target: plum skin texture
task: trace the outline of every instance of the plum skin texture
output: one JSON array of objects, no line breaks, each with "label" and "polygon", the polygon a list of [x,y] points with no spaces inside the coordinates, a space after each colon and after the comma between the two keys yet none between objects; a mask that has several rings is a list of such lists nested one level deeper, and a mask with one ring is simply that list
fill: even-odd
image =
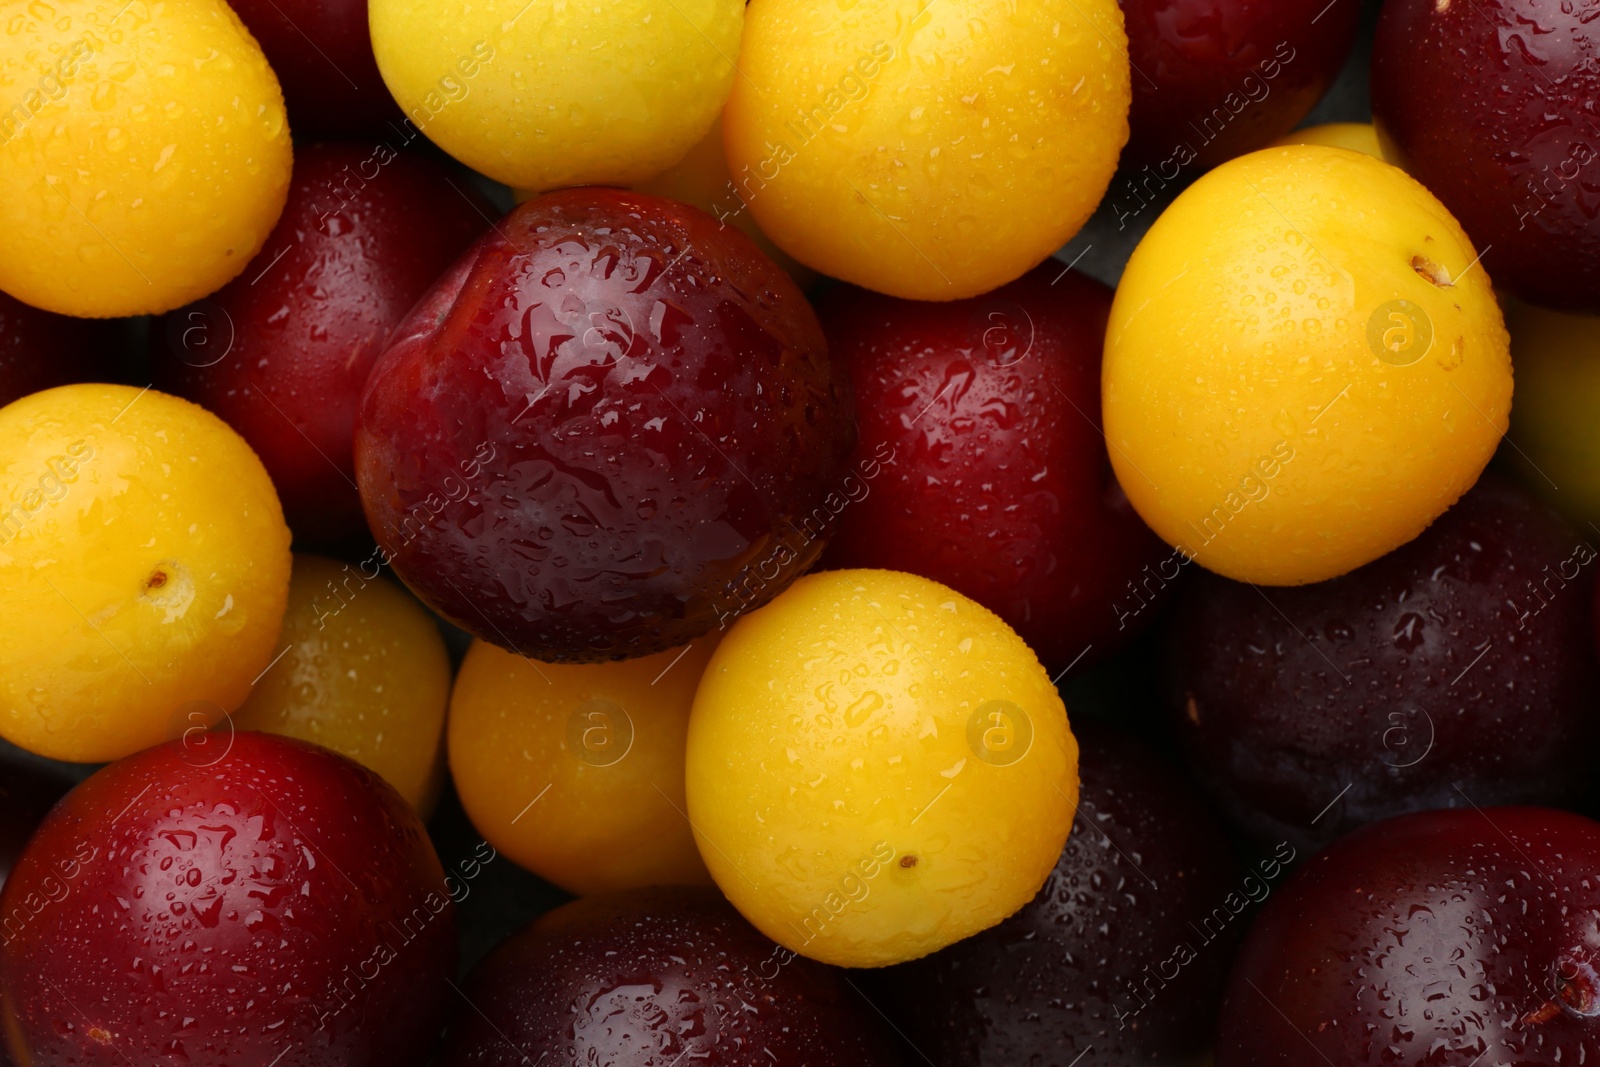
[{"label": "plum skin texture", "polygon": [[222,730],[149,748],[101,769],[62,800],[45,819],[0,893],[6,945],[0,956],[0,992],[7,1018],[6,1037],[15,1061],[44,1067],[190,1061],[250,1067],[418,1067],[428,1060],[445,1017],[457,952],[454,903],[425,829],[405,801],[371,771],[318,746],[265,734]]},{"label": "plum skin texture", "polygon": [[1344,837],[1307,862],[1271,897],[1247,936],[1230,979],[1221,1015],[1215,1067],[1261,1067],[1329,1062],[1344,1067],[1433,1067],[1438,1064],[1514,1064],[1523,1067],[1592,1062],[1600,1049],[1594,952],[1600,941],[1600,881],[1600,823],[1554,809],[1485,807],[1419,812],[1376,823]]},{"label": "plum skin texture", "polygon": [[196,402],[219,415],[241,434],[261,458],[277,490],[298,543],[358,543],[368,534],[352,469],[351,442],[356,410],[368,376],[384,350],[387,338],[431,285],[489,224],[484,204],[454,185],[447,168],[429,158],[353,144],[302,145],[296,152],[288,203],[262,250],[239,277],[211,296],[153,320],[150,351],[155,387]]},{"label": "plum skin texture", "polygon": [[1491,472],[1417,539],[1375,562],[1330,581],[1266,592],[1205,573],[1192,579],[1170,617],[1168,676],[1169,715],[1196,776],[1238,826],[1261,842],[1285,839],[1308,851],[1359,825],[1411,810],[1479,804],[1571,803],[1582,796],[1597,736],[1596,698],[1600,693],[1591,634],[1596,551],[1567,523],[1522,487]]},{"label": "plum skin texture", "polygon": [[366,0],[232,0],[231,6],[261,46],[280,82],[293,132],[299,137],[366,139],[376,137],[417,138],[420,131],[404,117],[381,77],[371,45]]},{"label": "plum skin texture", "polygon": [[830,358],[816,317],[795,284],[744,235],[697,209],[646,194],[591,188],[548,194],[523,203],[482,237],[403,322],[368,382],[356,424],[356,473],[370,526],[395,570],[430,607],[486,641],[550,662],[594,662],[649,654],[680,646],[772,598],[819,556],[829,535],[854,439],[847,377]]},{"label": "plum skin texture", "polygon": [[1160,187],[1186,170],[1188,179],[1232,157],[1263,147],[1293,128],[1316,104],[1337,77],[1355,38],[1361,4],[1356,0],[1140,0],[1121,0],[1129,41],[1129,57],[1133,67],[1130,141],[1124,152],[1123,167],[1128,173],[1137,168]]},{"label": "plum skin texture", "polygon": [[552,1064],[604,1063],[644,1067],[671,1067],[691,1063],[708,1067],[743,1067],[758,1063],[783,1067],[898,1067],[900,1062],[877,1015],[848,988],[842,972],[782,949],[752,927],[715,889],[702,887],[654,887],[582,898],[545,915],[503,942],[472,972],[441,1060],[440,1067],[517,1067],[537,1061]]},{"label": "plum skin texture", "polygon": [[1081,747],[1082,794],[1073,829],[1057,865],[1036,898],[1006,922],[931,955],[886,971],[878,982],[898,1026],[936,1067],[1011,1067],[1016,1064],[1069,1064],[1092,1048],[1084,1064],[1193,1062],[1209,1047],[1227,968],[1249,916],[1238,913],[1268,888],[1295,856],[1290,847],[1262,860],[1250,879],[1238,871],[1222,828],[1178,768],[1106,723],[1081,716],[1073,724]]},{"label": "plum skin texture", "polygon": [[1131,638],[1158,613],[1151,609],[1169,584],[1156,573],[1172,552],[1143,524],[1112,473],[1099,419],[1101,350],[1113,294],[1107,287],[1052,260],[983,297],[932,305],[840,285],[818,304],[834,355],[848,365],[857,404],[860,439],[856,453],[862,481],[822,562],[824,567],[889,569],[909,572],[946,584],[1000,615],[1031,646],[1051,674],[1100,659]]},{"label": "plum skin texture", "polygon": [[1590,3],[1549,0],[1385,0],[1373,46],[1371,87],[1374,119],[1386,156],[1430,189],[1455,216],[1483,254],[1482,265],[1499,285],[1530,303],[1571,311],[1600,312],[1600,27]]}]

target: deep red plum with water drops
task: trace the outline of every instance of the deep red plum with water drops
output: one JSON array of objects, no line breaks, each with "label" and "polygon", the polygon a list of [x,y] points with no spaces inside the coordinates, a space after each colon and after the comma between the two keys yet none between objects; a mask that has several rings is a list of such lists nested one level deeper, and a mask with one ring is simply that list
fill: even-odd
[{"label": "deep red plum with water drops", "polygon": [[836,288],[818,304],[833,352],[847,366],[856,398],[860,434],[851,477],[839,501],[840,526],[824,565],[902,570],[940,581],[995,611],[1029,643],[1052,674],[1102,658],[1151,622],[1179,572],[1172,555],[1139,518],[1112,473],[1099,423],[1101,351],[1112,291],[1053,259],[987,296],[936,304],[899,299],[852,287]]},{"label": "deep red plum with water drops", "polygon": [[153,320],[150,357],[156,388],[185,397],[220,415],[250,443],[268,469],[297,540],[323,544],[366,537],[366,528],[352,468],[351,441],[358,400],[390,334],[437,278],[489,224],[492,210],[460,178],[435,161],[373,145],[331,143],[302,146],[296,153],[288,204],[261,251],[237,280],[210,296]]},{"label": "deep red plum with water drops", "polygon": [[457,952],[455,917],[442,869],[420,822],[398,793],[364,768],[321,748],[271,735],[222,732],[150,748],[100,771],[71,793],[45,820],[0,893],[4,947],[0,960],[10,1053],[17,1062],[42,1066],[190,1063],[254,1067],[402,1067],[427,1063],[443,1019]]},{"label": "deep red plum with water drops", "polygon": [[370,526],[398,574],[435,610],[487,641],[548,661],[595,661],[649,654],[682,645],[772,598],[820,556],[834,522],[825,498],[841,490],[853,437],[847,378],[829,353],[815,315],[792,281],[743,234],[693,207],[648,195],[592,188],[550,194],[528,201],[495,225],[417,305],[369,380],[356,430],[356,472]]}]

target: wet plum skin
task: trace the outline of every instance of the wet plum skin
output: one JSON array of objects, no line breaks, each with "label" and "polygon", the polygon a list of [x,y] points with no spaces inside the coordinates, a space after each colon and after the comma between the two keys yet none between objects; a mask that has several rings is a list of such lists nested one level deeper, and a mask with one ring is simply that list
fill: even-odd
[{"label": "wet plum skin", "polygon": [[1408,1067],[1475,1061],[1535,1066],[1590,1062],[1600,1050],[1600,1031],[1592,1014],[1597,996],[1593,961],[1600,946],[1600,825],[1579,816],[1547,808],[1466,808],[1415,813],[1380,822],[1347,835],[1305,863],[1268,901],[1242,946],[1222,1009],[1216,1067],[1254,1067],[1329,1062],[1349,1067],[1381,1064]]},{"label": "wet plum skin", "polygon": [[6,948],[0,955],[0,991],[9,1017],[7,1037],[15,1061],[40,1065],[155,1063],[174,1059],[262,1067],[382,1067],[425,1064],[443,1021],[457,950],[453,901],[427,834],[405,801],[372,773],[319,747],[263,734],[219,732],[204,740],[158,745],[104,768],[68,795],[45,820],[0,893]]},{"label": "wet plum skin", "polygon": [[1140,167],[1144,182],[1156,177],[1156,188],[1184,173],[1185,181],[1230,158],[1263,147],[1293,128],[1315,105],[1335,79],[1351,48],[1361,6],[1356,0],[1144,0],[1121,0],[1128,34],[1132,76],[1131,136],[1122,161],[1128,171]]},{"label": "wet plum skin", "polygon": [[858,414],[857,479],[822,565],[902,570],[940,581],[995,611],[1027,641],[1050,672],[1093,664],[1151,623],[1178,574],[1173,553],[1143,523],[1112,474],[1099,426],[1101,349],[1112,293],[1103,285],[1052,260],[986,296],[936,305],[899,299],[848,286],[837,287],[818,304],[833,353],[848,366]]},{"label": "wet plum skin", "polygon": [[845,973],[784,950],[751,927],[714,888],[656,887],[584,898],[550,913],[508,939],[477,967],[463,991],[469,1004],[458,1012],[440,1067],[515,1067],[528,1062],[629,1064],[633,1067],[671,1067],[681,1061],[715,1067],[742,1067],[759,1061],[780,1067],[897,1067],[901,1064],[876,1013],[848,987]]},{"label": "wet plum skin", "polygon": [[1595,552],[1588,540],[1524,489],[1491,472],[1415,541],[1343,577],[1300,587],[1259,590],[1206,573],[1195,576],[1174,608],[1168,639],[1169,716],[1196,776],[1239,827],[1262,843],[1286,839],[1307,851],[1374,819],[1423,808],[1516,803],[1572,803],[1582,796],[1596,738],[1596,698],[1600,693],[1592,634]]},{"label": "wet plum skin", "polygon": [[351,442],[357,404],[388,337],[420,297],[489,224],[489,208],[437,162],[420,156],[379,151],[370,145],[331,143],[302,146],[297,150],[288,204],[261,252],[236,280],[211,296],[153,320],[150,345],[155,387],[201,404],[236,428],[262,459],[278,491],[289,524],[300,544],[356,543],[368,535],[352,470]]},{"label": "wet plum skin", "polygon": [[1383,5],[1372,54],[1372,113],[1387,155],[1430,189],[1462,224],[1496,284],[1534,304],[1572,311],[1600,312],[1600,28],[1590,4],[1542,0],[1475,0],[1471,3],[1443,3],[1438,0],[1396,0]]},{"label": "wet plum skin", "polygon": [[770,599],[815,560],[830,536],[854,438],[848,383],[831,359],[815,316],[793,282],[742,234],[697,210],[656,196],[583,188],[531,199],[502,220],[444,277],[404,323],[369,381],[356,432],[356,468],[369,523],[397,572],[432,608],[491,643],[552,661],[597,661],[676,648]]},{"label": "wet plum skin", "polygon": [[1022,1063],[1070,1064],[1081,1054],[1083,1064],[1191,1062],[1210,1045],[1226,970],[1256,902],[1297,856],[1290,845],[1263,854],[1245,877],[1217,820],[1177,767],[1107,723],[1081,715],[1072,723],[1081,747],[1082,797],[1066,850],[1037,897],[1010,920],[929,956],[887,971],[876,982],[902,1031],[938,1067],[1007,1067]]}]

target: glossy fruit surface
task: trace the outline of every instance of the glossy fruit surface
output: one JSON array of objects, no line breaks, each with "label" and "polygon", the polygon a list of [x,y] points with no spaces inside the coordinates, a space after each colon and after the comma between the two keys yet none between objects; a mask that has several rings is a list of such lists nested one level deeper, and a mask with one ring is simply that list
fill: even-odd
[{"label": "glossy fruit surface", "polygon": [[113,760],[212,721],[243,702],[253,680],[276,654],[290,574],[289,534],[267,473],[243,440],[215,416],[179,398],[125,386],[82,384],[40,392],[0,409],[0,626],[0,736],[50,758],[89,762]]},{"label": "glossy fruit surface", "polygon": [[475,970],[464,993],[474,1008],[462,1011],[442,1061],[443,1067],[512,1067],[541,1058],[556,1064],[603,1063],[647,1067],[669,1067],[678,1061],[716,1067],[740,1067],[763,1060],[780,1067],[890,1067],[900,1061],[888,1050],[880,1024],[837,972],[783,950],[756,931],[714,890],[701,888],[654,888],[582,899],[551,912],[509,939]]},{"label": "glossy fruit surface", "polygon": [[[935,305],[901,300],[850,287],[833,289],[818,307],[832,350],[850,369],[860,428],[853,473],[842,498],[839,530],[825,558],[826,565],[907,571],[938,581],[990,608],[1021,635],[1051,672],[1104,655],[1155,615],[1132,591],[1172,553],[1142,523],[1112,476],[1098,424],[1101,349],[1111,290],[1052,260],[988,296]],[[1150,597],[1156,599],[1171,581],[1153,576]]]},{"label": "glossy fruit surface", "polygon": [[364,144],[322,144],[300,149],[288,204],[264,248],[239,279],[204,300],[179,308],[153,325],[151,349],[156,386],[201,404],[226,419],[260,454],[280,494],[291,527],[300,541],[328,542],[367,534],[350,456],[355,410],[365,382],[391,331],[432,284],[487,226],[492,215],[435,161]]},{"label": "glossy fruit surface", "polygon": [[558,4],[542,0],[489,0],[469,5],[417,4],[407,0],[370,0],[372,43],[385,81],[413,124],[442,148],[477,171],[506,184],[536,190],[591,184],[628,184],[657,174],[678,161],[708,130],[725,100],[734,77],[745,11],[743,0],[620,0],[597,5]]},{"label": "glossy fruit surface", "polygon": [[757,195],[750,174],[732,175],[727,159],[720,115],[708,133],[676,164],[660,174],[632,186],[639,191],[680,201],[702,209],[715,217],[722,224],[735,226],[752,238],[763,253],[786,270],[802,289],[809,289],[818,279],[816,272],[798,263],[775,245],[760,229],[744,198]]},{"label": "glossy fruit surface", "polygon": [[277,81],[259,47],[222,0],[175,0],[155,5],[114,0],[67,0],[59,5],[14,5],[0,28],[0,76],[15,104],[0,120],[0,289],[34,306],[63,314],[102,317],[162,312],[213,291],[241,272],[272,228],[284,203],[292,160],[289,133]]},{"label": "glossy fruit surface", "polygon": [[1600,695],[1591,622],[1597,555],[1592,543],[1523,489],[1495,475],[1489,474],[1415,541],[1341,578],[1295,589],[1261,591],[1209,575],[1195,577],[1174,615],[1172,637],[1171,716],[1196,773],[1236,822],[1263,843],[1286,839],[1308,850],[1368,821],[1423,808],[1516,803],[1572,804],[1584,790],[1600,728],[1594,712]]},{"label": "glossy fruit surface", "polygon": [[366,0],[228,0],[258,42],[281,83],[292,129],[300,137],[394,137],[403,116],[379,74],[372,50]]},{"label": "glossy fruit surface", "polygon": [[1304,144],[1317,144],[1354,150],[1381,159],[1383,155],[1375,128],[1369,123],[1339,122],[1323,124],[1295,130],[1274,141],[1274,146],[1282,146]]},{"label": "glossy fruit surface", "polygon": [[1046,879],[1067,837],[1077,796],[1077,750],[1059,694],[1027,645],[991,612],[938,583],[896,572],[856,570],[812,574],[730,628],[712,658],[696,695],[687,749],[687,812],[710,873],[741,913],[772,939],[809,957],[844,966],[878,966],[912,960],[1000,922],[1032,898]]},{"label": "glossy fruit surface", "polygon": [[1372,111],[1387,154],[1436,194],[1472,236],[1496,282],[1530,302],[1571,310],[1600,311],[1600,85],[1600,28],[1591,5],[1548,0],[1477,0],[1473,3],[1441,4],[1434,0],[1398,0],[1383,6],[1372,54]]},{"label": "glossy fruit surface", "polygon": [[1159,535],[1207,568],[1236,579],[1276,586],[1319,581],[1347,572],[1409,541],[1473,484],[1506,429],[1512,385],[1507,336],[1491,284],[1465,234],[1438,201],[1400,170],[1366,156],[1321,145],[1266,149],[1224,164],[1190,187],[1163,213],[1135,251],[1119,287],[1107,334],[1103,382],[1104,416],[1113,467],[1137,510]]},{"label": "glossy fruit surface", "polygon": [[609,664],[540,664],[478,640],[464,661],[451,698],[449,753],[456,790],[475,828],[502,854],[572,893],[589,894],[660,884],[705,884],[710,882],[685,817],[684,756],[689,715],[697,684],[716,642],[712,634],[684,648]]},{"label": "glossy fruit surface", "polygon": [[432,807],[442,781],[443,757],[441,746],[451,682],[450,660],[434,619],[397,585],[379,576],[370,564],[350,565],[314,555],[295,555],[284,622],[279,641],[282,657],[260,676],[243,706],[231,715],[232,728],[268,732],[312,742],[345,755],[381,775],[424,817]]},{"label": "glossy fruit surface", "polygon": [[400,797],[368,771],[321,748],[263,734],[239,733],[229,738],[172,741],[112,764],[81,785],[47,818],[0,895],[0,909],[16,927],[0,960],[0,991],[7,1013],[7,1042],[16,1061],[41,1065],[194,1062],[259,1067],[382,1067],[425,1064],[441,1024],[456,956],[454,911],[442,870],[420,822]]},{"label": "glossy fruit surface", "polygon": [[1246,938],[1223,1005],[1216,1067],[1250,1067],[1328,1062],[1345,1067],[1420,1067],[1481,1061],[1543,1067],[1590,1061],[1600,1050],[1594,1008],[1600,996],[1593,964],[1600,891],[1593,874],[1600,862],[1600,824],[1550,808],[1483,808],[1413,814],[1378,823],[1345,837],[1307,862],[1268,903]]},{"label": "glossy fruit surface", "polygon": [[1294,851],[1270,857],[1240,880],[1229,844],[1202,801],[1171,765],[1101,721],[1080,717],[1073,726],[1082,748],[1083,787],[1071,837],[1040,895],[1000,925],[884,975],[884,985],[894,990],[896,1023],[937,1067],[1001,1067],[1029,1063],[1070,1063],[1081,1054],[1083,1065],[1192,1062],[1209,1047],[1227,966],[1247,920],[1240,915],[1250,901],[1263,897]]},{"label": "glossy fruit surface", "polygon": [[746,201],[760,226],[782,249],[823,274],[907,299],[947,300],[973,296],[1009,282],[1043,260],[1079,230],[1104,194],[1127,136],[1129,73],[1121,14],[1112,0],[1052,0],[1024,7],[993,0],[950,5],[904,0],[867,0],[848,9],[779,0],[752,0],[739,67],[723,120],[729,166],[747,185]]},{"label": "glossy fruit surface", "polygon": [[818,557],[834,523],[824,499],[842,483],[853,439],[846,375],[829,357],[818,321],[796,286],[743,235],[697,210],[665,199],[614,190],[580,188],[529,200],[495,226],[416,307],[369,380],[356,430],[356,470],[370,526],[401,577],[434,609],[484,639],[546,661],[594,661],[655,653],[680,646],[773,596]]},{"label": "glossy fruit surface", "polygon": [[0,291],[0,408],[27,394],[73,382],[122,380],[120,337],[114,324],[57,315],[34,308]]},{"label": "glossy fruit surface", "polygon": [[1587,531],[1590,523],[1600,524],[1600,422],[1592,416],[1600,400],[1600,316],[1565,314],[1511,300],[1506,311],[1518,387],[1509,436],[1516,446],[1506,456],[1525,484]]},{"label": "glossy fruit surface", "polygon": [[1185,170],[1192,176],[1233,157],[1260,148],[1294,127],[1317,104],[1342,67],[1354,39],[1361,3],[1351,0],[1120,0],[1126,22],[1132,77],[1131,136],[1123,158],[1124,167],[1149,165],[1149,172],[1170,181]]}]

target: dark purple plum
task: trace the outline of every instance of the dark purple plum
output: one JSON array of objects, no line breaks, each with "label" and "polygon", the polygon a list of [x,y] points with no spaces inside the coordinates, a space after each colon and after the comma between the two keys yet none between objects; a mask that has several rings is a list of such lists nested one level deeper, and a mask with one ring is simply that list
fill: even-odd
[{"label": "dark purple plum", "polygon": [[1259,861],[1248,874],[1238,870],[1222,830],[1178,768],[1108,725],[1081,717],[1072,724],[1081,747],[1081,800],[1064,852],[1037,898],[1004,923],[920,960],[894,968],[878,982],[911,1044],[938,1067],[1014,1067],[1021,1064],[1090,1067],[1195,1061],[1210,1045],[1224,974],[1253,902],[1262,900],[1295,854],[1289,845]]},{"label": "dark purple plum", "polygon": [[1215,1067],[1301,1067],[1325,1063],[1345,1067],[1554,1067],[1595,1062],[1600,1055],[1600,981],[1596,967],[1600,931],[1600,823],[1553,809],[1484,807],[1420,812],[1372,824],[1341,839],[1305,863],[1268,902],[1249,933],[1232,974],[1221,1016]]},{"label": "dark purple plum", "polygon": [[1220,162],[1267,145],[1293,128],[1315,105],[1331,85],[1351,49],[1361,8],[1361,0],[1122,0],[1133,72],[1129,143],[1124,153],[1125,170],[1141,166],[1144,183],[1172,181],[1182,172],[1190,179]]},{"label": "dark purple plum", "polygon": [[750,926],[720,894],[710,888],[674,887],[644,889],[584,898],[546,914],[496,948],[473,972],[442,1060],[442,1067],[519,1067],[534,1063],[550,1065],[611,1064],[633,1067],[755,1067],[896,1067],[899,1063],[882,1023],[838,971],[782,949]]},{"label": "dark purple plum", "polygon": [[1174,610],[1170,639],[1171,716],[1195,774],[1243,830],[1262,841],[1288,840],[1306,851],[1360,825],[1401,812],[1469,804],[1570,803],[1580,796],[1594,760],[1600,716],[1592,620],[1595,548],[1527,490],[1489,473],[1415,541],[1339,579],[1299,587],[1264,590],[1207,574],[1196,576]]},{"label": "dark purple plum", "polygon": [[1600,25],[1593,0],[1385,0],[1372,54],[1372,110],[1385,153],[1431,190],[1457,218],[1483,256],[1483,266],[1498,284],[1531,303],[1574,311],[1600,312]]},{"label": "dark purple plum", "polygon": [[403,129],[401,112],[382,79],[375,60],[368,27],[368,0],[230,0],[230,4],[261,46],[281,85],[291,128],[297,137],[389,137]]}]

